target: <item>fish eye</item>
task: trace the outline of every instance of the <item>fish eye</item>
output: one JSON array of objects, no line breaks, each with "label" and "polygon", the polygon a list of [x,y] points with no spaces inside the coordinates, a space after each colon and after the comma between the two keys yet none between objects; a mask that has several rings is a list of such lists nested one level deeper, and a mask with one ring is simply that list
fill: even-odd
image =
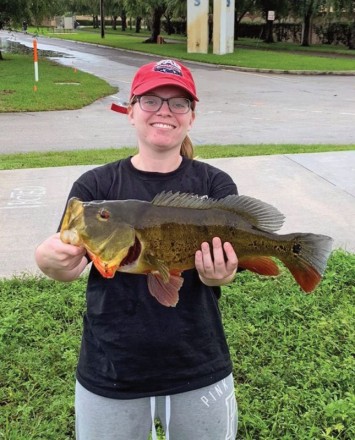
[{"label": "fish eye", "polygon": [[110,214],[109,210],[108,210],[105,208],[101,208],[98,213],[98,216],[99,220],[108,220],[110,218]]}]

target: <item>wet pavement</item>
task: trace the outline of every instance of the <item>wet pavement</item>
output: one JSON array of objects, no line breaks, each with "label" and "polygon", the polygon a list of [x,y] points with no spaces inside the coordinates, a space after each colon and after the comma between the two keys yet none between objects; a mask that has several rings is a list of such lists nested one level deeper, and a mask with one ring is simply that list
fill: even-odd
[{"label": "wet pavement", "polygon": [[[209,66],[193,63],[186,63],[191,69],[195,77],[200,102],[197,107],[197,115],[191,138],[196,145],[211,144],[295,143],[310,144],[322,143],[339,144],[355,144],[355,76],[311,76],[267,74],[237,71],[227,67]],[[123,115],[110,111],[111,103],[125,103],[129,96],[129,86],[135,72],[140,65],[158,57],[64,40],[38,37],[38,49],[64,53],[63,57],[53,57],[60,63],[97,75],[120,89],[115,95],[104,98],[82,109],[74,111],[9,113],[0,115],[0,125],[5,128],[0,139],[0,153],[35,151],[44,151],[132,146],[136,145],[134,132]],[[12,38],[16,41],[31,45],[32,37],[21,33],[11,34],[0,31],[0,37]],[[40,81],[37,88],[40,94]]]}]

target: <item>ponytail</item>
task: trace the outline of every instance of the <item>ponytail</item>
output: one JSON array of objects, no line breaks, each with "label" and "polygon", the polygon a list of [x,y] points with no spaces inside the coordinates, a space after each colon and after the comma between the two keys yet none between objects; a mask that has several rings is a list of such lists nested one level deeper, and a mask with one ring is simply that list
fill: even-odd
[{"label": "ponytail", "polygon": [[192,142],[189,136],[187,134],[181,145],[181,147],[180,152],[181,156],[191,159],[195,158],[194,157],[194,151]]},{"label": "ponytail", "polygon": [[[181,147],[180,152],[181,156],[191,159],[195,158],[194,157],[194,150],[192,142],[189,136],[187,135],[186,135],[181,145]],[[196,105],[196,101],[192,101],[191,105],[191,109],[193,113],[195,110]]]}]

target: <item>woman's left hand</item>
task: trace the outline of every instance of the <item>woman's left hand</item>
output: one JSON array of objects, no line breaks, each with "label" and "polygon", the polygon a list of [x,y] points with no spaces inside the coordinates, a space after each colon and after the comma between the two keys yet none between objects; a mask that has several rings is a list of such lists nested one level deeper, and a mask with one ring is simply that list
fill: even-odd
[{"label": "woman's left hand", "polygon": [[198,250],[195,255],[195,265],[200,277],[201,281],[208,286],[217,286],[226,284],[232,281],[236,273],[238,266],[238,258],[232,246],[229,242],[222,243],[220,238],[214,237],[212,241],[212,252],[207,242],[203,242],[201,246],[201,250]]}]

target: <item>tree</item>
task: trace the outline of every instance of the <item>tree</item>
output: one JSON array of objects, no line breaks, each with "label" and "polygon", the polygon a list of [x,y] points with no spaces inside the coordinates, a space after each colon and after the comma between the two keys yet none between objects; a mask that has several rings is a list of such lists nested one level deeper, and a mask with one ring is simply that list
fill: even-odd
[{"label": "tree", "polygon": [[[69,10],[74,14],[91,15],[93,19],[93,27],[98,29],[99,25],[99,20],[98,18],[100,14],[100,0],[65,0],[64,3],[68,11]],[[107,1],[105,0],[105,6]]]},{"label": "tree", "polygon": [[125,10],[123,4],[123,0],[105,0],[105,9],[106,15],[110,15],[112,20],[112,29],[116,30],[117,28],[117,20],[119,16],[121,16],[122,24],[122,30],[124,31],[126,28],[126,15]]},{"label": "tree", "polygon": [[266,21],[265,32],[265,36],[264,41],[268,43],[274,43],[273,34],[273,20],[268,20],[268,11],[274,11],[276,17],[287,15],[288,11],[288,0],[256,0],[256,6],[261,10]]},{"label": "tree", "polygon": [[302,17],[303,22],[303,26],[301,44],[303,46],[309,46],[310,44],[311,33],[312,23],[312,19],[315,14],[319,12],[320,8],[324,4],[326,0],[290,0],[291,9],[300,17]]},{"label": "tree", "polygon": [[[125,9],[128,15],[139,17],[139,24],[142,17],[147,18],[151,32],[151,36],[144,42],[151,43],[157,43],[157,38],[160,33],[161,29],[161,19],[167,8],[166,0],[124,0]],[[137,20],[136,22],[136,32],[137,30]]]},{"label": "tree", "polygon": [[151,16],[150,15],[151,21],[151,36],[144,42],[149,43],[157,43],[158,37],[161,32],[161,19],[163,15],[166,10],[166,0],[146,0],[147,5],[149,9]]},{"label": "tree", "polygon": [[329,0],[329,1],[333,8],[337,17],[340,18],[343,16],[348,19],[348,26],[346,42],[348,48],[354,50],[355,48],[355,0]]},{"label": "tree", "polygon": [[30,12],[30,21],[38,27],[43,21],[46,18],[52,17],[57,15],[61,15],[65,12],[66,8],[64,3],[60,0],[27,0],[28,4],[28,8]]},{"label": "tree", "polygon": [[24,19],[29,19],[30,15],[28,5],[29,7],[29,0],[0,0],[0,28],[6,25],[20,25]]},{"label": "tree", "polygon": [[187,0],[166,0],[166,9],[164,15],[166,22],[166,30],[169,35],[175,33],[176,29],[172,23],[172,19],[176,19],[180,20],[181,24],[180,28],[178,32],[181,33],[181,31],[186,32],[187,10]]},{"label": "tree", "polygon": [[235,39],[238,39],[239,27],[239,25],[244,16],[248,13],[252,13],[256,10],[256,6],[257,0],[238,0],[235,4]]},{"label": "tree", "polygon": [[149,9],[145,1],[139,0],[123,0],[123,4],[127,15],[131,17],[135,17],[135,33],[139,33],[141,29],[141,23],[143,18],[148,16],[149,14]]},{"label": "tree", "polygon": [[[21,25],[23,21],[31,22],[37,20],[37,16],[42,18],[42,20],[46,10],[50,15],[54,9],[54,5],[57,0],[0,0],[0,29],[4,26],[14,26],[16,27]],[[2,55],[0,50],[0,59],[3,59]],[[38,13],[37,15],[33,14],[36,12]]]},{"label": "tree", "polygon": [[346,10],[348,11],[349,19],[350,19],[349,26],[349,38],[348,45],[349,49],[355,50],[355,0],[344,0]]}]

